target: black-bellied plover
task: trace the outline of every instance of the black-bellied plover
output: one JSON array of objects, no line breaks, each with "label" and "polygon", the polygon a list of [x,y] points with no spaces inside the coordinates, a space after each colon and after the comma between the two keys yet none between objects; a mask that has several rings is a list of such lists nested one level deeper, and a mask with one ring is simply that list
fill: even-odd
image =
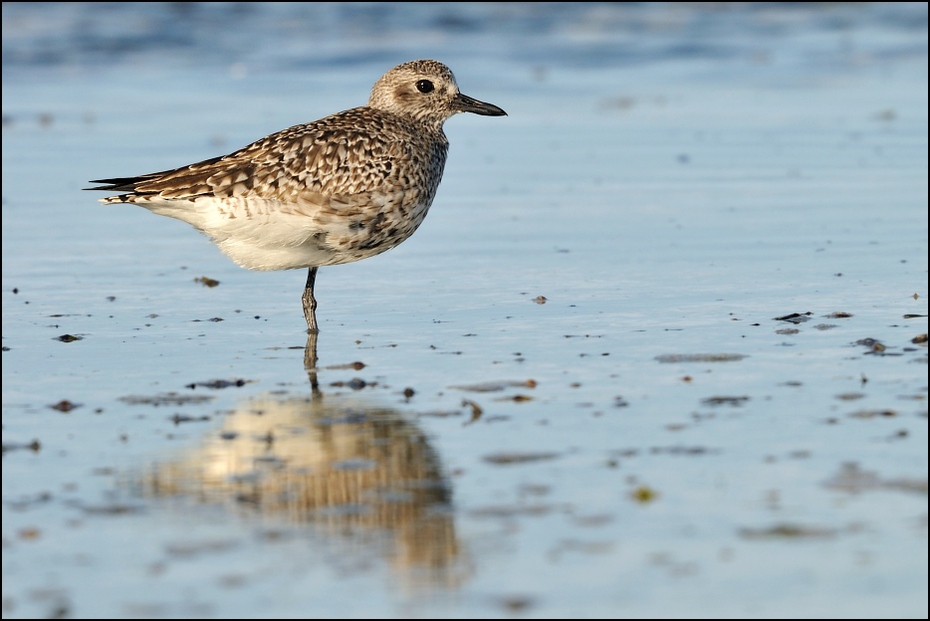
[{"label": "black-bellied plover", "polygon": [[318,267],[352,262],[382,253],[400,244],[419,227],[435,197],[446,159],[449,144],[441,126],[456,113],[467,112],[490,116],[506,115],[503,109],[461,94],[450,68],[435,60],[417,60],[393,68],[375,83],[367,106],[350,109],[311,123],[294,126],[270,135],[232,153],[171,170],[132,177],[94,180],[106,185],[87,189],[120,193],[100,200],[103,204],[132,203],[146,208],[156,214],[183,220],[207,235],[225,254],[242,267],[255,270],[310,269],[301,301],[310,334],[318,332],[314,286]]}]

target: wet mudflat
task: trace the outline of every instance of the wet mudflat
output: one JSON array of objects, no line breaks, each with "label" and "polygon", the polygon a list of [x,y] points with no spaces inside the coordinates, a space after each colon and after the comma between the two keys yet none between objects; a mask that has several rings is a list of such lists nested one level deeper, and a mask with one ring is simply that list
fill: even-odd
[{"label": "wet mudflat", "polygon": [[[927,616],[927,9],[880,5],[704,11],[672,7],[484,8],[245,7],[243,15],[195,5],[183,16],[145,5],[99,16],[85,6],[3,5],[3,617],[54,616],[701,616]],[[88,179],[160,170],[227,152],[278,129],[363,103],[373,80],[394,63],[432,56],[450,65],[465,93],[500,104],[511,116],[492,124],[462,115],[447,122],[451,154],[436,202],[420,231],[389,254],[319,271],[320,337],[307,343],[299,300],[305,273],[253,273],[237,268],[189,226],[132,208],[102,206],[81,189]]]}]

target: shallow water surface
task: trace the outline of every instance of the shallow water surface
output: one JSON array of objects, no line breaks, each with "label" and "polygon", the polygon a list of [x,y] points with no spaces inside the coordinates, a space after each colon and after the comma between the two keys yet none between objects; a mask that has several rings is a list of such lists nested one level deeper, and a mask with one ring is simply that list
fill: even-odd
[{"label": "shallow water surface", "polygon": [[[674,5],[237,5],[40,5],[3,5],[3,615],[109,617],[618,617],[927,617],[927,14],[925,5],[727,5],[714,9]],[[273,131],[363,103],[373,81],[392,65],[422,56],[449,63],[465,93],[505,108],[507,118],[457,117],[447,123],[451,154],[436,202],[421,229],[399,248],[371,260],[319,270],[320,335],[308,342],[300,306],[303,272],[259,273],[240,270],[189,226],[132,207],[99,205],[86,180],[161,170],[225,153]]]}]

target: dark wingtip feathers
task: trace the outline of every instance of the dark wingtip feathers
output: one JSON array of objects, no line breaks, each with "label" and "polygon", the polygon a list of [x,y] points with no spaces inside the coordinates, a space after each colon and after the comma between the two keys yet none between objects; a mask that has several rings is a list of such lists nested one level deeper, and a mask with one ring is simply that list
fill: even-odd
[{"label": "dark wingtip feathers", "polygon": [[102,184],[108,184],[100,186],[84,188],[82,190],[96,190],[112,192],[131,192],[135,190],[136,185],[147,178],[143,176],[138,177],[116,178],[108,179],[90,180],[89,183]]}]

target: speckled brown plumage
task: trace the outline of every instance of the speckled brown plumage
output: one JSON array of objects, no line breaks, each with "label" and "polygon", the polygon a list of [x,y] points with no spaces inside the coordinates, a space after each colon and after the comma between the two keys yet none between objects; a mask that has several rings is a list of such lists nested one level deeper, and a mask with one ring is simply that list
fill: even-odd
[{"label": "speckled brown plumage", "polygon": [[313,286],[317,267],[352,262],[382,253],[407,239],[423,220],[435,196],[445,164],[449,144],[441,126],[450,117],[462,111],[497,117],[505,114],[502,109],[460,94],[451,70],[438,61],[420,60],[396,66],[375,83],[367,106],[351,109],[322,119],[282,130],[225,156],[166,171],[133,177],[96,180],[106,185],[90,189],[119,193],[100,200],[106,204],[129,203],[143,206],[154,213],[183,220],[209,236],[225,254],[242,267],[258,270],[310,268],[303,299],[304,311],[310,332],[317,332]]}]

